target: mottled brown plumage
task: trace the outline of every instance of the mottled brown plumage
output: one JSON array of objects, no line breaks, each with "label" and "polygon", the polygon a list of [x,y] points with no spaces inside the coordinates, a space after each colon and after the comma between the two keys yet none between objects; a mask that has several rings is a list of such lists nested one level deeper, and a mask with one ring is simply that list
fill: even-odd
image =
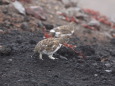
[{"label": "mottled brown plumage", "polygon": [[68,42],[70,37],[68,36],[63,36],[65,37],[57,38],[50,38],[42,40],[39,42],[38,43],[35,47],[34,52],[36,53],[40,53],[40,57],[39,55],[40,59],[44,60],[42,58],[42,54],[47,54],[48,55],[50,59],[57,59],[53,57],[53,54],[59,49],[60,49],[63,43],[67,43]]},{"label": "mottled brown plumage", "polygon": [[77,25],[73,22],[69,23],[71,24],[61,26],[54,28],[51,30],[50,29],[50,33],[54,34],[55,38],[56,37],[68,36],[66,35],[70,36],[74,33],[76,26]]}]

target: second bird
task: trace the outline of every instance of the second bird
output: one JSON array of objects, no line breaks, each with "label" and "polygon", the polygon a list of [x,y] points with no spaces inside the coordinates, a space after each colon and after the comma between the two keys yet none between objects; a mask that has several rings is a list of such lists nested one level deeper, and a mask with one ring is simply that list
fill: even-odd
[{"label": "second bird", "polygon": [[57,38],[65,36],[71,36],[74,32],[76,28],[76,24],[73,22],[69,23],[71,24],[61,26],[54,28],[51,30],[50,29],[50,33],[54,35],[54,37],[58,37]]}]

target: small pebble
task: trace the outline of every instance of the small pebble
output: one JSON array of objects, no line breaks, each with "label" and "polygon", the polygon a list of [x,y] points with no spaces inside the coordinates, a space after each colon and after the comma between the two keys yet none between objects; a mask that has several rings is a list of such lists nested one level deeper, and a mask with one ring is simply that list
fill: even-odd
[{"label": "small pebble", "polygon": [[107,67],[111,67],[111,64],[110,63],[106,63],[105,66]]},{"label": "small pebble", "polygon": [[0,0],[0,5],[8,5],[10,2],[10,0]]},{"label": "small pebble", "polygon": [[113,71],[111,70],[104,70],[109,73]]},{"label": "small pebble", "polygon": [[10,62],[14,60],[10,59],[7,61],[11,61]]},{"label": "small pebble", "polygon": [[88,24],[88,25],[95,26],[100,26],[100,23],[96,20],[92,19],[94,20],[91,20]]},{"label": "small pebble", "polygon": [[0,55],[10,55],[12,51],[12,48],[8,46],[0,46]]},{"label": "small pebble", "polygon": [[43,25],[47,28],[45,29],[50,30],[54,28],[55,27],[51,24],[49,24],[43,23]]},{"label": "small pebble", "polygon": [[61,59],[68,60],[66,57],[62,56],[60,56]]},{"label": "small pebble", "polygon": [[26,30],[30,29],[29,28],[29,26],[27,22],[24,22],[23,24],[22,22],[21,29]]},{"label": "small pebble", "polygon": [[95,77],[99,76],[97,75],[99,74],[94,74]]},{"label": "small pebble", "polygon": [[95,66],[99,65],[96,63],[91,64],[94,66]]},{"label": "small pebble", "polygon": [[32,44],[36,44],[36,41],[34,40],[30,40],[29,43]]}]

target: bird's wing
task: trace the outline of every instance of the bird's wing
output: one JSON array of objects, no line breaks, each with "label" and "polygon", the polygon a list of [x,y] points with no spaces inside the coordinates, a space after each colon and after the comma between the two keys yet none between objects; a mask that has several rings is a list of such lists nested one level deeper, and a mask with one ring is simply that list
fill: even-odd
[{"label": "bird's wing", "polygon": [[52,51],[56,49],[57,47],[58,45],[59,47],[59,40],[55,39],[55,40],[52,39],[48,41],[46,45],[48,46],[45,48],[45,49],[49,51]]}]

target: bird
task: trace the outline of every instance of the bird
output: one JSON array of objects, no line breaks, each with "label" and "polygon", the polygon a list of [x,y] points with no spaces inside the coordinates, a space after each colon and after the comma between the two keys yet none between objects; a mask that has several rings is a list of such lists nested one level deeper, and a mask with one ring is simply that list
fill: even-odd
[{"label": "bird", "polygon": [[66,35],[71,36],[73,34],[76,28],[76,23],[72,22],[67,25],[63,25],[58,27],[56,27],[50,30],[50,34],[51,34],[55,37],[60,38],[58,37],[68,36]]},{"label": "bird", "polygon": [[44,39],[38,42],[34,49],[34,53],[39,53],[39,59],[43,60],[42,55],[43,54],[49,55],[48,56],[49,58],[54,60],[58,58],[53,57],[53,54],[61,48],[61,47],[64,43],[68,43],[70,38],[70,36],[62,36],[64,37],[56,38],[50,38]]}]

